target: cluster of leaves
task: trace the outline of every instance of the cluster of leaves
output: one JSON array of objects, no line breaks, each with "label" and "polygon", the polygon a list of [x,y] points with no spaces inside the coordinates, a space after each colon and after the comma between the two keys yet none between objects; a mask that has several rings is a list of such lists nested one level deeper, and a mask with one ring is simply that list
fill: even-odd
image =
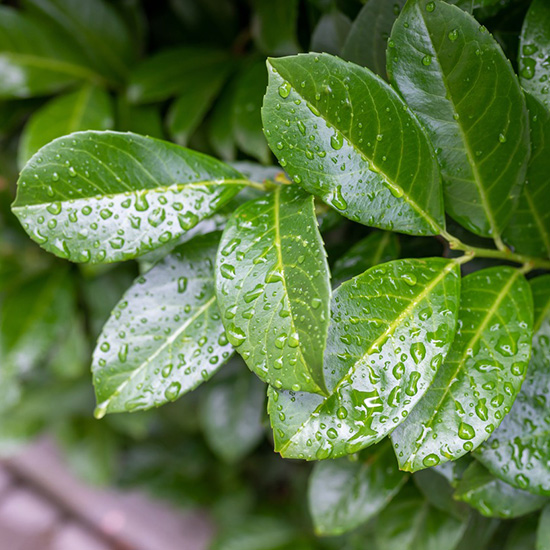
[{"label": "cluster of leaves", "polygon": [[[1,110],[6,152],[17,145],[21,171],[12,210],[26,232],[43,249],[80,267],[46,256],[22,239],[8,212],[2,216],[1,435],[7,445],[50,424],[58,426],[63,442],[81,441],[72,454],[75,465],[116,456],[105,448],[124,449],[126,482],[146,481],[161,494],[176,493],[213,506],[223,529],[213,548],[361,548],[367,536],[380,549],[534,548],[550,547],[549,397],[550,271],[550,6],[543,0],[527,3],[510,0],[369,0],[365,2],[252,2],[252,9],[238,3],[173,1],[171,10],[149,13],[137,2],[87,0],[85,11],[73,0],[24,0],[22,9],[0,7]],[[247,455],[263,440],[265,392],[274,447],[283,457],[318,461],[307,480],[309,509],[317,534],[333,536],[320,543],[307,534],[301,500],[309,468],[303,464],[281,465],[264,445],[248,463]],[[86,416],[89,399],[84,372],[89,344],[97,338],[92,363],[97,418],[107,415],[105,429]],[[203,46],[170,44],[180,24],[192,35],[206,23],[220,32]],[[149,39],[165,45],[139,61],[144,42],[146,13],[151,16]],[[269,58],[266,71],[264,55],[294,54],[302,49],[320,52]],[[236,467],[216,466],[212,452]],[[252,157],[264,164],[222,162],[227,161]],[[99,433],[82,447],[82,425],[86,434]],[[60,93],[43,105],[34,97]],[[510,62],[517,49],[519,80]],[[50,413],[52,394],[63,406]],[[111,264],[136,258],[140,273],[130,264]],[[21,132],[18,120],[32,111]],[[268,166],[273,154],[282,167]],[[176,143],[158,140],[166,132]]]}]

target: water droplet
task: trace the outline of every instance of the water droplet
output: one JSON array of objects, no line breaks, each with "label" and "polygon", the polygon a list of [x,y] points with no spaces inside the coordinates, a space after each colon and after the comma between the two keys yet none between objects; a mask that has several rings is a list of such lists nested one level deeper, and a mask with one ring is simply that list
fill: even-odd
[{"label": "water droplet", "polygon": [[469,440],[474,438],[475,436],[475,431],[473,427],[467,423],[461,422],[459,426],[458,433],[459,437],[464,440]]},{"label": "water droplet", "polygon": [[246,339],[246,335],[242,329],[233,324],[227,329],[226,334],[230,344],[235,347],[241,346]]},{"label": "water droplet", "polygon": [[429,55],[425,55],[422,59],[422,64],[426,66],[427,66],[431,65],[432,61],[432,57]]},{"label": "water droplet", "polygon": [[456,41],[458,37],[458,29],[454,29],[448,33],[448,37],[450,41]]},{"label": "water droplet", "polygon": [[289,82],[285,82],[281,85],[280,85],[278,90],[279,94],[282,98],[287,98],[289,95],[291,90],[291,86]]},{"label": "water droplet", "polygon": [[437,455],[433,454],[428,454],[423,460],[423,465],[427,467],[433,467],[439,464],[440,460],[440,459]]},{"label": "water droplet", "polygon": [[333,149],[338,150],[342,148],[344,142],[342,134],[338,132],[334,132],[336,133],[331,136],[330,142]]},{"label": "water droplet", "polygon": [[165,391],[164,394],[165,398],[169,401],[175,401],[178,397],[180,393],[181,389],[181,384],[178,382],[172,382],[169,386]]}]

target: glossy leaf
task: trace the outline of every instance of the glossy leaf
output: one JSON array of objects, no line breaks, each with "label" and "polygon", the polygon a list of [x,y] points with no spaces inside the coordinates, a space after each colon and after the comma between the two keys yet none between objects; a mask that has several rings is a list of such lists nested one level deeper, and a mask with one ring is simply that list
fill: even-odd
[{"label": "glossy leaf", "polygon": [[398,260],[371,268],[363,274],[343,284],[334,292],[324,365],[325,379],[330,395],[326,397],[300,392],[287,392],[271,389],[268,410],[274,432],[275,450],[288,458],[322,459],[351,454],[384,438],[407,416],[427,389],[444,359],[455,332],[459,297],[459,267],[455,262],[436,258],[424,260]]},{"label": "glossy leaf", "polygon": [[543,509],[540,516],[536,537],[536,550],[550,550],[550,504],[547,504]]},{"label": "glossy leaf", "polygon": [[86,86],[77,91],[57,97],[33,113],[22,133],[19,147],[18,160],[21,167],[43,146],[59,137],[79,131],[90,130],[108,130],[114,127],[114,115],[111,101],[107,93],[100,88],[90,86]]},{"label": "glossy leaf", "polygon": [[262,422],[265,398],[265,386],[255,377],[250,375],[241,361],[236,361],[238,369],[227,378],[217,383],[211,384],[201,406],[201,421],[205,437],[210,447],[220,458],[230,463],[236,463],[244,458],[259,443],[264,433]]},{"label": "glossy leaf", "polygon": [[260,113],[263,95],[267,84],[267,76],[264,61],[256,61],[244,69],[238,74],[232,108],[232,126],[236,142],[240,149],[264,164],[269,163],[271,158],[268,146],[262,128],[262,122]]},{"label": "glossy leaf", "polygon": [[133,70],[128,86],[127,95],[129,100],[134,103],[149,103],[157,101],[161,101],[185,92],[188,88],[189,80],[193,80],[198,73],[202,80],[217,79],[220,73],[226,74],[230,60],[229,54],[221,50],[210,48],[200,48],[188,46],[183,46],[178,48],[162,51],[146,59]]},{"label": "glossy leaf", "polygon": [[87,0],[83,2],[79,0],[22,0],[26,8],[40,21],[48,21],[58,34],[64,35],[73,42],[82,56],[88,59],[90,64],[99,72],[115,82],[123,80],[128,73],[129,67],[135,58],[134,48],[129,30],[115,8],[108,2],[104,0]]},{"label": "glossy leaf", "polygon": [[324,348],[329,320],[330,276],[323,244],[317,227],[312,196],[305,193],[297,186],[281,186],[265,197],[243,204],[227,223],[221,242],[217,258],[217,296],[229,340],[245,360],[250,369],[266,382],[279,387],[321,393],[325,391],[322,369]]},{"label": "glossy leaf", "polygon": [[297,26],[298,4],[298,0],[280,0],[276,2],[269,0],[253,0],[254,14],[252,25],[252,31],[255,43],[261,51],[269,55],[286,55],[295,53],[300,50],[296,34]]},{"label": "glossy leaf", "polygon": [[114,309],[99,338],[93,359],[92,369],[97,401],[96,417],[101,417],[107,413],[148,409],[172,401],[209,379],[230,356],[232,349],[227,341],[216,303],[213,259],[218,242],[219,233],[199,237],[179,248],[137,279]]},{"label": "glossy leaf", "polygon": [[386,51],[388,39],[395,21],[401,10],[405,4],[406,0],[398,0],[391,2],[384,0],[369,0],[363,7],[354,21],[342,51],[343,58],[357,64],[368,68],[380,76],[386,79]]},{"label": "glossy leaf", "polygon": [[550,496],[550,418],[547,401],[550,394],[550,275],[534,278],[530,283],[535,305],[535,316],[533,346],[531,358],[525,381],[514,405],[510,413],[492,436],[478,451],[478,459],[496,476],[516,487],[537,494]]},{"label": "glossy leaf", "polygon": [[530,513],[543,507],[548,500],[544,497],[533,495],[527,492],[515,488],[494,477],[478,462],[474,461],[466,471],[463,478],[457,487],[455,498],[468,503],[486,517],[509,518],[519,517]]},{"label": "glossy leaf", "polygon": [[451,216],[469,230],[479,235],[498,238],[513,213],[524,179],[529,152],[528,117],[524,97],[511,66],[494,38],[467,13],[442,1],[414,0],[406,4],[393,29],[388,50],[388,72],[391,80],[426,127],[438,154],[443,179],[446,209]]},{"label": "glossy leaf", "polygon": [[526,94],[527,103],[530,115],[531,155],[526,176],[526,181],[519,199],[518,207],[504,233],[504,238],[517,250],[524,254],[543,257],[550,257],[550,212],[547,206],[550,202],[550,180],[548,176],[550,168],[550,110],[545,109],[543,105],[532,96]]},{"label": "glossy leaf", "polygon": [[458,544],[466,528],[466,523],[460,521],[448,514],[433,507],[415,490],[409,486],[402,491],[379,516],[376,527],[376,540],[378,544],[379,550],[454,550]]},{"label": "glossy leaf", "polygon": [[312,34],[310,47],[310,51],[322,52],[337,55],[341,52],[351,27],[351,21],[346,15],[335,9],[321,16]]},{"label": "glossy leaf", "polygon": [[245,181],[236,170],[210,157],[161,141],[128,133],[88,131],[57,139],[39,151],[29,162],[21,173],[17,197],[11,208],[32,238],[48,251],[72,261],[111,262],[138,256],[174,240],[220,208],[241,190]]},{"label": "glossy leaf", "polygon": [[0,80],[0,98],[22,98],[53,93],[69,85],[84,80],[98,82],[102,79],[87,64],[87,60],[68,42],[52,28],[6,6],[0,6],[0,65],[3,76]]},{"label": "glossy leaf", "polygon": [[478,271],[464,278],[462,284],[458,332],[443,367],[438,372],[432,386],[408,418],[392,435],[400,467],[408,471],[415,471],[457,458],[476,448],[488,438],[509,411],[523,383],[530,354],[533,319],[532,298],[528,283],[518,270],[502,266]]},{"label": "glossy leaf", "polygon": [[425,235],[438,233],[444,225],[443,208],[438,166],[431,146],[423,129],[394,90],[368,70],[327,55],[309,54],[269,60],[269,84],[262,112],[265,130],[270,147],[289,175],[307,191],[316,195],[350,219],[364,224],[406,233]]},{"label": "glossy leaf", "polygon": [[315,466],[310,477],[308,495],[309,507],[317,535],[338,535],[354,529],[378,514],[399,491],[408,478],[406,474],[399,471],[389,443],[384,442],[369,452],[363,452],[352,459],[346,457],[335,460],[319,462]]},{"label": "glossy leaf", "polygon": [[362,273],[373,266],[393,260],[397,259],[399,255],[399,242],[397,237],[394,233],[377,231],[372,233],[354,245],[343,255],[335,262],[332,272],[333,286],[337,286],[344,281]]},{"label": "glossy leaf", "polygon": [[523,88],[535,96],[548,110],[550,107],[550,6],[546,0],[533,0],[526,15],[520,37],[519,54],[519,71]]}]

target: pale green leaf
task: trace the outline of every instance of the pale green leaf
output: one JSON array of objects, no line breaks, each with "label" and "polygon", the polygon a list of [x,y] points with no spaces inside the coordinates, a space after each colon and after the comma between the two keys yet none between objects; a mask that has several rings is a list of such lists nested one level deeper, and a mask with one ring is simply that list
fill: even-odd
[{"label": "pale green leaf", "polygon": [[543,509],[540,516],[536,537],[536,550],[550,550],[550,504],[547,504]]}]

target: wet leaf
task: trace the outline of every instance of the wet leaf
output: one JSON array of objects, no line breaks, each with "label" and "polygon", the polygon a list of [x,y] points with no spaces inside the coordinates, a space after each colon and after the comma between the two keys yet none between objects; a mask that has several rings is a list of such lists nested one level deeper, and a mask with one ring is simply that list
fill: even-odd
[{"label": "wet leaf", "polygon": [[477,457],[495,476],[516,487],[537,494],[550,496],[550,416],[548,412],[548,397],[550,393],[550,275],[545,275],[531,280],[530,284],[535,304],[535,321],[531,360],[528,367],[525,381],[510,413],[488,441],[478,449]]},{"label": "wet leaf", "polygon": [[28,160],[42,147],[55,139],[78,131],[91,130],[108,130],[113,128],[114,122],[114,115],[111,100],[108,94],[100,88],[90,86],[86,86],[77,91],[56,97],[41,108],[35,111],[27,123],[21,135],[18,156],[19,167],[23,167]]},{"label": "wet leaf", "polygon": [[244,204],[227,223],[217,256],[217,296],[229,340],[245,360],[250,369],[263,380],[278,387],[321,393],[325,391],[322,369],[324,348],[329,320],[330,276],[323,244],[318,229],[314,211],[313,198],[298,187],[285,185],[277,188],[269,195]]},{"label": "wet leaf", "polygon": [[456,7],[437,0],[413,0],[404,8],[393,29],[388,48],[388,72],[391,80],[426,127],[437,151],[443,179],[446,211],[457,221],[476,234],[498,238],[513,213],[524,179],[529,153],[528,117],[524,97],[511,66],[494,38],[469,15]]},{"label": "wet leaf", "polygon": [[526,181],[521,193],[517,209],[504,233],[505,240],[524,254],[543,257],[550,257],[550,211],[547,206],[550,202],[550,182],[548,175],[550,168],[550,112],[534,97],[526,93],[526,98],[530,116],[531,155],[526,176]]},{"label": "wet leaf", "polygon": [[333,286],[335,287],[354,276],[358,275],[370,268],[376,265],[397,259],[399,255],[399,242],[397,237],[394,233],[377,231],[369,235],[354,245],[343,255],[335,262],[332,272]]},{"label": "wet leaf", "polygon": [[509,519],[526,515],[543,507],[548,499],[515,488],[494,477],[479,462],[474,461],[468,468],[457,488],[455,495],[456,499],[466,502],[471,506],[476,508],[483,516]]},{"label": "wet leaf", "polygon": [[219,233],[199,237],[177,249],[144,275],[139,276],[114,309],[101,334],[94,352],[92,370],[97,402],[96,414],[99,418],[108,413],[149,409],[174,400],[209,379],[230,356],[232,349],[227,341],[216,303],[213,260],[218,242]]},{"label": "wet leaf", "polygon": [[550,51],[550,6],[546,0],[533,0],[530,6],[524,21],[520,37],[519,54],[519,71],[522,87],[533,95],[550,110],[550,65],[549,61]]},{"label": "wet leaf", "polygon": [[378,514],[399,491],[408,478],[407,474],[399,471],[390,444],[384,441],[369,452],[364,451],[352,459],[346,457],[330,461],[323,461],[316,464],[310,477],[308,495],[309,507],[317,535],[338,535],[354,529]]},{"label": "wet leaf", "polygon": [[456,263],[443,259],[434,258],[425,260],[398,260],[371,268],[363,274],[343,284],[334,292],[324,365],[325,379],[329,392],[328,397],[299,392],[287,392],[270,389],[268,410],[274,432],[275,450],[285,458],[326,459],[354,453],[381,440],[406,418],[431,383],[448,350],[456,329],[459,295],[459,269]]},{"label": "wet leaf", "polygon": [[342,51],[343,58],[368,68],[383,78],[386,78],[386,51],[388,39],[395,21],[401,10],[405,4],[406,0],[397,0],[393,1],[383,0],[369,0],[363,7],[354,21]]},{"label": "wet leaf", "polygon": [[89,131],[76,133],[56,140],[39,151],[23,169],[18,184],[18,194],[11,208],[30,236],[47,251],[76,262],[110,262],[136,257],[177,239],[203,219],[213,214],[239,192],[246,181],[236,170],[212,158],[163,141],[127,133]]},{"label": "wet leaf", "polygon": [[413,234],[426,235],[439,233],[444,226],[443,207],[438,165],[432,148],[423,129],[394,90],[368,70],[328,55],[306,54],[268,61],[269,84],[262,112],[265,130],[270,147],[289,175],[307,191],[316,195],[349,219],[368,225]]},{"label": "wet leaf", "polygon": [[401,469],[415,471],[461,457],[476,448],[487,439],[510,410],[524,380],[531,347],[533,316],[532,298],[528,283],[518,269],[500,266],[475,272],[464,278],[462,284],[458,331],[445,362],[439,370],[431,387],[403,424],[393,432],[392,439]]}]

